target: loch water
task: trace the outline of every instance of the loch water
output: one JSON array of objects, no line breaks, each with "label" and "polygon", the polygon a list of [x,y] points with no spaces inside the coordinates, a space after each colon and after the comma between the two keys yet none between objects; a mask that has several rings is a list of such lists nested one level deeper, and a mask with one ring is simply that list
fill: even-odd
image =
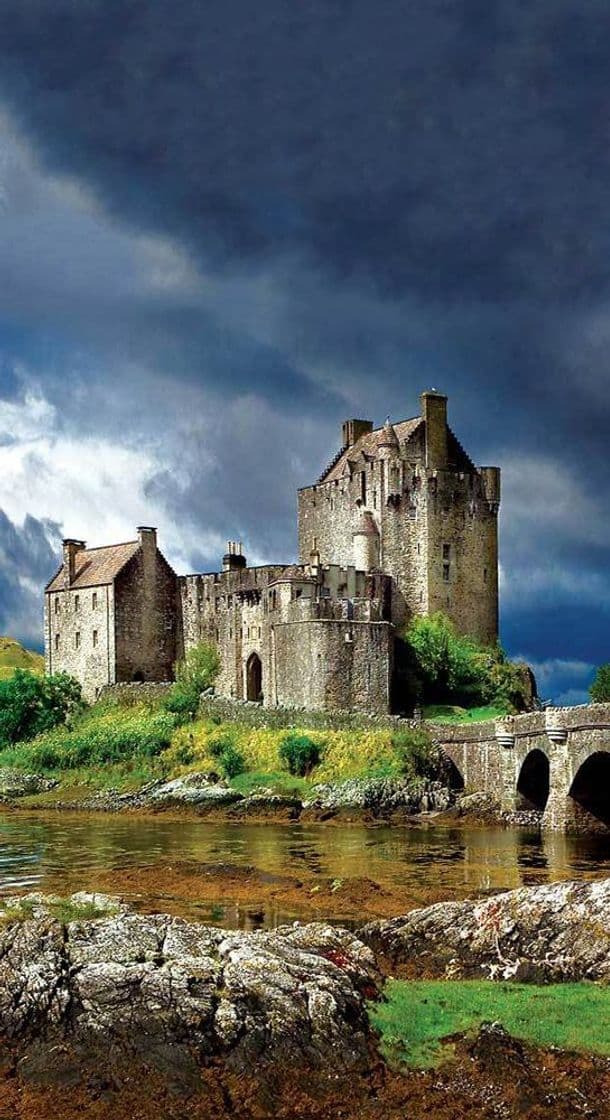
[{"label": "loch water", "polygon": [[[119,891],[122,870],[138,868],[155,869],[154,900],[138,891],[131,900],[141,909],[158,909],[164,895],[164,878],[174,866],[252,867],[263,876],[307,876],[309,880],[366,878],[389,888],[407,889],[418,905],[432,900],[480,897],[499,890],[569,879],[610,876],[610,837],[572,837],[523,829],[463,828],[434,825],[373,827],[357,824],[290,824],[215,822],[209,820],[131,817],[106,814],[40,814],[8,812],[0,815],[0,896],[34,890],[62,893],[94,889],[99,871],[114,873]],[[172,898],[173,910],[229,928],[271,927],[299,916],[298,912],[263,902],[243,908],[222,890],[215,904]],[[334,921],[332,899],[325,904],[324,920]]]}]

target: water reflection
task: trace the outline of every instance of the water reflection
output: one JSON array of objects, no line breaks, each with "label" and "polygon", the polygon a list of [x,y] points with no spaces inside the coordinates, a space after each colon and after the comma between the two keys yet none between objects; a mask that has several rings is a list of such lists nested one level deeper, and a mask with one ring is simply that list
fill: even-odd
[{"label": "water reflection", "polygon": [[[36,887],[45,890],[88,889],[96,871],[159,866],[159,888],[154,899],[162,900],[163,869],[173,864],[228,864],[253,867],[268,875],[316,876],[345,880],[365,877],[387,885],[407,888],[415,900],[433,897],[451,899],[486,894],[500,889],[550,882],[557,879],[610,876],[610,839],[600,836],[572,837],[551,833],[542,835],[523,829],[502,830],[423,827],[294,824],[288,825],[221,823],[103,816],[38,816],[7,812],[0,815],[0,894]],[[259,908],[257,898],[244,905],[222,897],[214,904],[190,901],[185,910],[213,923],[244,929],[272,926],[294,916],[266,901]]]}]

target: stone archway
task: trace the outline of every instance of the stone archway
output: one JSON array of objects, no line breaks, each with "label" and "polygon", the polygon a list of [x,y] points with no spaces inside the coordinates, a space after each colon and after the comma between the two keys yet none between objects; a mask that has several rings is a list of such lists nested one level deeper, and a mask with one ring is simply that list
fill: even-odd
[{"label": "stone archway", "polygon": [[535,748],[528,753],[522,764],[517,782],[517,809],[533,809],[543,813],[548,800],[550,789],[550,765],[548,757],[542,750]]},{"label": "stone archway", "polygon": [[441,767],[444,782],[449,788],[455,792],[462,792],[465,787],[464,779],[455,762],[447,752],[443,752]]},{"label": "stone archway", "polygon": [[259,702],[262,698],[262,663],[258,653],[252,653],[248,659],[246,667],[246,696],[249,701],[254,701]]},{"label": "stone archway", "polygon": [[602,750],[593,753],[583,762],[577,771],[568,792],[567,827],[569,831],[585,831],[608,832],[610,828],[610,751]]}]

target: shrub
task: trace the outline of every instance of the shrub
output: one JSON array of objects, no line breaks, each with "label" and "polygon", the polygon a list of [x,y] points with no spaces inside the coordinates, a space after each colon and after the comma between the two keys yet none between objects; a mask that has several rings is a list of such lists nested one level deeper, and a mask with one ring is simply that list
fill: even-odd
[{"label": "shrub", "polygon": [[309,774],[315,766],[319,764],[321,755],[319,745],[307,735],[292,733],[282,739],[279,749],[279,754],[282,761],[287,765],[289,772],[293,775],[303,777]]},{"label": "shrub", "polygon": [[212,758],[218,761],[221,770],[226,778],[231,778],[235,777],[246,769],[244,759],[241,753],[228,736],[209,740],[208,745],[208,751]]},{"label": "shrub", "polygon": [[592,700],[597,703],[606,702],[610,702],[610,662],[600,666],[597,670],[594,680],[589,689],[590,695]]},{"label": "shrub", "polygon": [[403,774],[410,779],[434,779],[439,777],[440,769],[439,751],[434,746],[427,732],[420,730],[396,731],[392,736],[392,746],[401,759]]},{"label": "shrub", "polygon": [[201,693],[213,685],[220,669],[220,659],[217,649],[209,643],[202,642],[190,649],[183,660],[177,663],[175,667],[176,682],[171,689],[166,702],[166,709],[179,715],[194,717],[197,711]]},{"label": "shrub", "polygon": [[28,740],[67,721],[83,706],[80,684],[66,673],[43,677],[18,669],[10,679],[0,681],[0,745],[7,745],[22,740]]}]

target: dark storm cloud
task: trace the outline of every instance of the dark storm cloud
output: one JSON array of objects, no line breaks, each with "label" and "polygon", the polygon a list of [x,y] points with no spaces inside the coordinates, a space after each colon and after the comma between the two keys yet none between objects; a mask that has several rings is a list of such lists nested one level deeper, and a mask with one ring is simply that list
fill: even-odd
[{"label": "dark storm cloud", "polygon": [[365,275],[381,286],[445,297],[469,293],[491,300],[529,293],[542,300],[597,294],[607,283],[608,140],[610,12],[603,0],[591,0],[576,10],[572,0],[527,4],[508,0],[413,4],[390,0],[373,7],[365,0],[342,3],[314,0],[297,5],[268,0],[266,4],[142,2],[4,0],[2,89],[19,117],[34,132],[51,165],[86,177],[120,216],[156,229],[164,227],[223,264],[233,256],[258,258],[296,245],[342,276]]},{"label": "dark storm cloud", "polygon": [[52,522],[39,520],[28,515],[21,527],[10,520],[0,508],[0,634],[8,634],[40,648],[42,644],[42,606],[39,588],[43,586],[57,567],[57,557],[59,552],[60,534],[59,526]]}]

